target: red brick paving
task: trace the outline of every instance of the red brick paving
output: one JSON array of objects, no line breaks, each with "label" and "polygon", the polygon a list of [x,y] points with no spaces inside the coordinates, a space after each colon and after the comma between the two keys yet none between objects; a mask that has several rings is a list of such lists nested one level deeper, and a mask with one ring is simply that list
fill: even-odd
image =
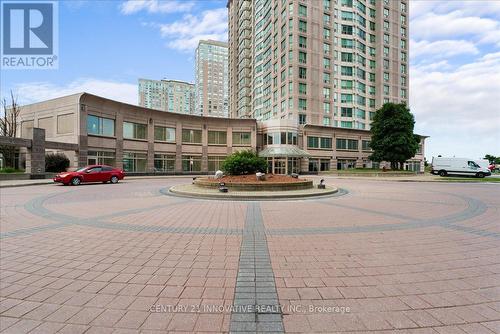
[{"label": "red brick paving", "polygon": [[[64,332],[70,333],[165,332],[223,332],[229,329],[230,315],[203,311],[207,305],[231,305],[234,292],[241,239],[239,234],[224,234],[224,229],[242,229],[245,221],[246,202],[184,200],[159,194],[158,189],[191,180],[187,178],[149,181],[130,181],[115,185],[92,185],[79,187],[43,186],[2,189],[0,233],[4,233],[59,223],[49,217],[41,218],[23,206],[35,197],[48,196],[43,206],[51,211],[81,219],[102,216],[106,223],[117,224],[221,229],[221,233],[192,234],[122,230],[70,224],[0,239],[0,331],[7,333],[41,333]],[[399,330],[403,333],[500,333],[500,286],[499,239],[493,235],[481,235],[434,225],[426,227],[377,232],[298,234],[270,234],[267,238],[279,300],[284,307],[283,324],[287,332],[373,332]],[[401,225],[413,220],[450,216],[467,209],[467,203],[455,194],[462,194],[485,203],[487,210],[480,215],[455,223],[475,231],[499,232],[500,198],[490,195],[495,188],[489,185],[381,182],[326,179],[328,183],[348,189],[349,195],[318,201],[260,202],[266,229],[300,229],[314,227]],[[349,312],[344,313],[308,311],[309,307],[348,306]],[[180,305],[189,307],[180,311],[152,312],[151,308]],[[120,213],[130,209],[146,210],[141,212]],[[306,312],[297,312],[296,305]]]}]

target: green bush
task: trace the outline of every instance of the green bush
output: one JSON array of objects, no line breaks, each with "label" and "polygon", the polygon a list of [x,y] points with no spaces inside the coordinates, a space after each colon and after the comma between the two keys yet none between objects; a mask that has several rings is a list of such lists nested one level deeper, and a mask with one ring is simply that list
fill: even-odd
[{"label": "green bush", "polygon": [[227,174],[232,175],[239,175],[250,174],[258,172],[265,172],[267,168],[267,163],[265,159],[257,156],[257,154],[250,150],[242,151],[236,152],[228,156],[223,162],[221,166],[222,170]]},{"label": "green bush", "polygon": [[58,153],[54,154],[51,153],[46,155],[45,160],[45,168],[46,172],[51,172],[56,173],[65,171],[69,167],[70,163],[69,159],[63,154],[62,153]]},{"label": "green bush", "polygon": [[9,167],[4,168],[0,169],[0,173],[21,173],[25,171],[23,171],[15,168]]}]

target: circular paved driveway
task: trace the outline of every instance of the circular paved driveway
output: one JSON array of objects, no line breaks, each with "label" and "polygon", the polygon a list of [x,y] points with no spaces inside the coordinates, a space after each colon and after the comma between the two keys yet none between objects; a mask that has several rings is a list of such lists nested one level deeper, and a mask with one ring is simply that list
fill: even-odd
[{"label": "circular paved driveway", "polygon": [[498,186],[486,184],[448,184],[326,179],[330,183],[349,191],[344,196],[296,201],[244,202],[196,200],[169,196],[165,191],[172,185],[190,182],[190,178],[127,180],[117,185],[85,185],[74,187],[51,185],[1,189],[0,260],[0,329],[8,333],[41,332],[95,333],[175,331],[236,332],[367,332],[401,330],[405,333],[500,333],[500,199]]}]

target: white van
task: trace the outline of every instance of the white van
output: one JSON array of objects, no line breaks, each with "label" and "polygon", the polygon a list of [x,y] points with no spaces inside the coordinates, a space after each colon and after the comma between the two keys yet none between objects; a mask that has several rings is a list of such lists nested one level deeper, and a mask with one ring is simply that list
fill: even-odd
[{"label": "white van", "polygon": [[481,178],[491,175],[491,173],[487,167],[483,167],[473,160],[475,159],[461,158],[432,157],[431,172],[433,174],[439,175],[443,177],[449,175],[462,175],[475,176]]}]

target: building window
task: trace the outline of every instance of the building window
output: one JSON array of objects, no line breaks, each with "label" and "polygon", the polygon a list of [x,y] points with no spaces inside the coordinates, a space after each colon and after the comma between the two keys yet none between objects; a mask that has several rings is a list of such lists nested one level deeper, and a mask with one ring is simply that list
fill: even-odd
[{"label": "building window", "polygon": [[304,65],[307,61],[307,53],[302,51],[299,51],[298,58],[299,63],[304,63]]},{"label": "building window", "polygon": [[87,134],[105,136],[115,136],[115,120],[96,116],[88,115],[87,118]]},{"label": "building window", "polygon": [[303,36],[299,36],[298,43],[300,48],[307,48],[307,38]]},{"label": "building window", "polygon": [[323,125],[326,126],[330,126],[330,117],[326,116],[323,116]]},{"label": "building window", "polygon": [[352,103],[353,99],[353,95],[351,94],[341,94],[341,102],[344,103]]},{"label": "building window", "polygon": [[352,108],[342,107],[341,108],[341,117],[352,117],[353,113],[353,109]]},{"label": "building window", "polygon": [[202,142],[202,132],[201,130],[183,129],[182,130],[182,143],[195,144],[201,144]]},{"label": "building window", "polygon": [[145,153],[127,152],[123,152],[123,170],[126,172],[144,172],[146,171],[147,161],[147,154]]},{"label": "building window", "polygon": [[101,151],[97,150],[89,149],[87,155],[87,164],[90,165],[104,165],[115,166],[115,152],[113,151]]},{"label": "building window", "polygon": [[362,150],[365,151],[371,151],[370,142],[369,140],[362,140]]},{"label": "building window", "polygon": [[336,141],[336,148],[339,150],[358,150],[358,140],[350,139],[345,139],[337,138]]},{"label": "building window", "polygon": [[307,6],[300,4],[299,3],[298,14],[301,17],[307,17]]},{"label": "building window", "polygon": [[201,156],[182,155],[182,171],[185,172],[200,172],[201,170]]},{"label": "building window", "polygon": [[341,75],[348,76],[352,76],[353,74],[353,67],[347,66],[341,66]]},{"label": "building window", "polygon": [[329,58],[323,58],[323,65],[324,69],[330,69],[331,67],[331,62]]},{"label": "building window", "polygon": [[299,20],[299,24],[298,28],[299,32],[306,33],[307,31],[307,22],[302,20]]},{"label": "building window", "polygon": [[353,125],[352,121],[341,121],[340,123],[340,127],[345,128],[352,128],[353,126]]},{"label": "building window", "polygon": [[307,110],[307,100],[303,98],[299,98],[298,101],[298,108],[301,110]]},{"label": "building window", "polygon": [[166,127],[160,126],[156,126],[155,125],[154,130],[155,141],[175,142],[176,138],[175,134],[177,129],[173,128]]},{"label": "building window", "polygon": [[384,31],[385,31],[389,32],[390,30],[390,25],[388,21],[384,21],[383,23],[383,27]]},{"label": "building window", "polygon": [[341,88],[344,89],[352,89],[353,87],[353,81],[351,80],[341,80]]},{"label": "building window", "polygon": [[226,157],[224,156],[208,156],[208,171],[210,172],[214,172],[222,169],[221,168],[222,163]]},{"label": "building window", "polygon": [[353,55],[352,53],[342,52],[341,53],[341,61],[348,62],[353,62]]},{"label": "building window", "polygon": [[341,47],[346,48],[353,48],[354,46],[354,41],[352,39],[348,39],[342,38],[341,41]]},{"label": "building window", "polygon": [[306,124],[306,115],[304,114],[299,114],[299,124],[304,125],[302,124]]},{"label": "building window", "polygon": [[330,88],[326,87],[324,87],[323,90],[323,98],[328,99],[330,98]]},{"label": "building window", "polygon": [[175,170],[175,155],[173,154],[154,154],[154,167],[155,171],[164,172],[174,172]]},{"label": "building window", "polygon": [[138,123],[127,122],[123,122],[123,137],[127,139],[146,139],[147,133],[147,125]]},{"label": "building window", "polygon": [[307,85],[304,83],[299,83],[298,86],[299,90],[299,94],[304,94],[304,96],[307,92]]},{"label": "building window", "polygon": [[330,29],[326,28],[324,28],[323,31],[323,38],[329,40],[331,35],[331,33]]},{"label": "building window", "polygon": [[211,145],[226,145],[227,143],[227,132],[225,131],[208,131],[208,144]]},{"label": "building window", "polygon": [[308,136],[307,138],[308,148],[313,148],[328,149],[332,149],[332,139],[330,138],[324,137]]},{"label": "building window", "polygon": [[324,113],[330,113],[331,109],[331,107],[330,102],[323,102],[323,109]]},{"label": "building window", "polygon": [[251,145],[251,136],[250,132],[233,132],[232,137],[233,146],[238,145]]},{"label": "building window", "polygon": [[299,78],[302,79],[306,79],[307,77],[307,69],[302,67],[299,67]]}]

